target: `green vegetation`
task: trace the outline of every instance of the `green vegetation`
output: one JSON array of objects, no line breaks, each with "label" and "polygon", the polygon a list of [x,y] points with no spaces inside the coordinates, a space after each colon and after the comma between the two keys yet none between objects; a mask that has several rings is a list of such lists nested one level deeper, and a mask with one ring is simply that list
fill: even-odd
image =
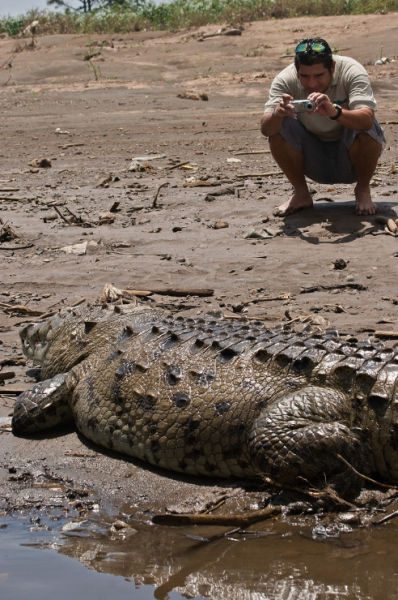
[{"label": "green vegetation", "polygon": [[124,33],[142,29],[181,29],[213,23],[240,23],[248,21],[306,16],[383,13],[394,11],[398,11],[398,0],[220,0],[173,0],[156,4],[151,0],[83,0],[78,10],[67,8],[67,2],[52,0],[51,5],[64,7],[64,12],[30,11],[25,15],[15,18],[7,17],[0,19],[0,33],[4,32],[12,36],[20,33],[34,20],[39,21],[38,33]]}]

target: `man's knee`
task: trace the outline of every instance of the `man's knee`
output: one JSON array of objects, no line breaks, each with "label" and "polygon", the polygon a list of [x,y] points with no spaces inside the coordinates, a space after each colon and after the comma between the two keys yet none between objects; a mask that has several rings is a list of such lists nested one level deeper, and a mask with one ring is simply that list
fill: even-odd
[{"label": "man's knee", "polygon": [[371,154],[378,158],[381,154],[383,147],[381,143],[366,132],[364,131],[357,134],[349,149],[350,156],[358,155],[358,153],[366,152],[367,154]]},{"label": "man's knee", "polygon": [[282,154],[291,156],[292,154],[297,155],[301,154],[301,152],[295,145],[292,145],[290,141],[285,139],[281,132],[269,136],[269,144],[271,152],[273,156]]}]

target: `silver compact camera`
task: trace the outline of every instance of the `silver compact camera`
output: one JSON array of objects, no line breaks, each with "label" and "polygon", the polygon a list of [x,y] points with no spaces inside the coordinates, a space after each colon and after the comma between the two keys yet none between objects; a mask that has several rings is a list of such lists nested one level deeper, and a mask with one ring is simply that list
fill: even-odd
[{"label": "silver compact camera", "polygon": [[311,101],[307,100],[295,100],[290,102],[293,106],[294,110],[296,113],[309,112],[313,111],[315,108],[315,103]]}]

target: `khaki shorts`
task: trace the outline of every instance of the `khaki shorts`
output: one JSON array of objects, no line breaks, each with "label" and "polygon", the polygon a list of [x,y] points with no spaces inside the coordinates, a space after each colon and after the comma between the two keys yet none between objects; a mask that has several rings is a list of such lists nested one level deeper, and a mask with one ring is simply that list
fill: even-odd
[{"label": "khaki shorts", "polygon": [[[304,156],[304,174],[318,183],[352,183],[356,181],[356,174],[349,155],[349,149],[358,134],[364,132],[344,128],[340,140],[327,142],[321,140],[309,131],[296,119],[288,117],[283,120],[280,132],[282,136],[288,143],[302,152]],[[379,123],[375,120],[372,129],[365,132],[378,142],[384,147],[385,143],[384,133]]]}]

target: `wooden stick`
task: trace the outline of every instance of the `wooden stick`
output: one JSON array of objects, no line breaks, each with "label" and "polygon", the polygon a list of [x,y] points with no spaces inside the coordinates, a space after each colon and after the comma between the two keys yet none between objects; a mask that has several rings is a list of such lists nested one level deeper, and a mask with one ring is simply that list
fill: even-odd
[{"label": "wooden stick", "polygon": [[397,486],[390,484],[385,484],[377,481],[363,474],[358,471],[343,457],[339,454],[337,454],[337,458],[338,458],[352,470],[356,475],[369,482],[383,488],[390,489],[398,489],[398,486]]},{"label": "wooden stick", "polygon": [[140,290],[128,289],[124,289],[126,290],[122,290],[123,295],[130,296],[146,297],[152,295],[153,293],[152,291],[148,290]]},{"label": "wooden stick", "polygon": [[312,286],[308,288],[302,287],[299,294],[310,293],[322,290],[345,289],[345,288],[361,290],[367,290],[367,287],[361,284],[355,283],[344,283],[346,284],[326,285]]},{"label": "wooden stick", "polygon": [[220,185],[219,182],[210,181],[206,180],[198,180],[200,181],[187,182],[183,184],[183,187],[209,187],[216,186]]},{"label": "wooden stick", "polygon": [[71,307],[75,307],[85,302],[87,298],[83,297],[81,298],[70,305]]},{"label": "wooden stick", "polygon": [[398,516],[398,510],[397,510],[377,521],[373,521],[372,524],[375,525],[379,525],[384,523],[388,521],[393,519]]},{"label": "wooden stick", "polygon": [[274,175],[278,175],[282,174],[282,171],[274,171],[270,172],[251,173],[243,174],[238,174],[237,177],[240,178],[259,177],[269,177]]},{"label": "wooden stick", "polygon": [[390,331],[381,331],[383,330],[377,331],[377,329],[374,333],[374,335],[378,337],[394,339],[398,339],[398,332]]},{"label": "wooden stick", "polygon": [[4,386],[0,386],[0,396],[3,395],[19,395],[29,389],[29,386],[28,386],[24,388],[17,388]]},{"label": "wooden stick", "polygon": [[34,316],[41,316],[43,313],[43,311],[37,311],[28,307],[24,305],[13,305],[0,302],[0,307],[4,309],[5,312],[16,312]]},{"label": "wooden stick", "polygon": [[137,296],[141,296],[143,297],[153,295],[151,294],[167,295],[180,297],[185,296],[197,296],[204,297],[211,296],[215,293],[213,289],[185,289],[168,288],[164,289],[138,290],[132,289],[128,289],[122,290],[126,295]]},{"label": "wooden stick", "polygon": [[254,155],[261,154],[270,153],[270,150],[255,150],[251,151],[243,151],[235,152],[234,154],[235,156],[244,155]]},{"label": "wooden stick", "polygon": [[83,223],[84,222],[82,218],[74,214],[68,207],[69,206],[65,206],[65,210],[70,214],[75,221],[75,222],[79,223]]},{"label": "wooden stick", "polygon": [[25,249],[31,248],[35,245],[31,243],[26,245],[20,246],[4,246],[0,245],[0,250],[7,250],[11,251]]},{"label": "wooden stick", "polygon": [[152,522],[156,524],[185,526],[190,525],[213,525],[246,527],[252,524],[272,517],[281,514],[281,507],[272,505],[261,510],[238,514],[223,514],[219,515],[211,514],[169,514],[167,513],[156,515],[152,518]]},{"label": "wooden stick", "polygon": [[54,204],[53,207],[59,216],[68,224],[70,224],[70,222],[61,212],[58,208],[57,205]]},{"label": "wooden stick", "polygon": [[163,295],[175,296],[179,297],[186,296],[197,296],[204,297],[211,296],[215,293],[213,289],[181,289],[170,288],[166,289],[152,289],[151,292],[156,294]]},{"label": "wooden stick", "polygon": [[163,168],[165,169],[163,170],[169,171],[174,169],[179,168],[188,164],[189,164],[190,161],[184,161],[186,162],[181,162],[171,166]]},{"label": "wooden stick", "polygon": [[86,144],[84,143],[70,143],[66,144],[60,145],[58,147],[61,149],[67,149],[72,147],[76,147],[83,146]]},{"label": "wooden stick", "polygon": [[27,201],[30,199],[20,197],[16,197],[4,196],[0,195],[0,200],[11,201],[15,201],[20,202]]},{"label": "wooden stick", "polygon": [[168,182],[161,183],[158,187],[153,200],[152,204],[152,208],[156,208],[157,206],[157,202],[158,196],[160,191],[163,187],[168,186]]}]

